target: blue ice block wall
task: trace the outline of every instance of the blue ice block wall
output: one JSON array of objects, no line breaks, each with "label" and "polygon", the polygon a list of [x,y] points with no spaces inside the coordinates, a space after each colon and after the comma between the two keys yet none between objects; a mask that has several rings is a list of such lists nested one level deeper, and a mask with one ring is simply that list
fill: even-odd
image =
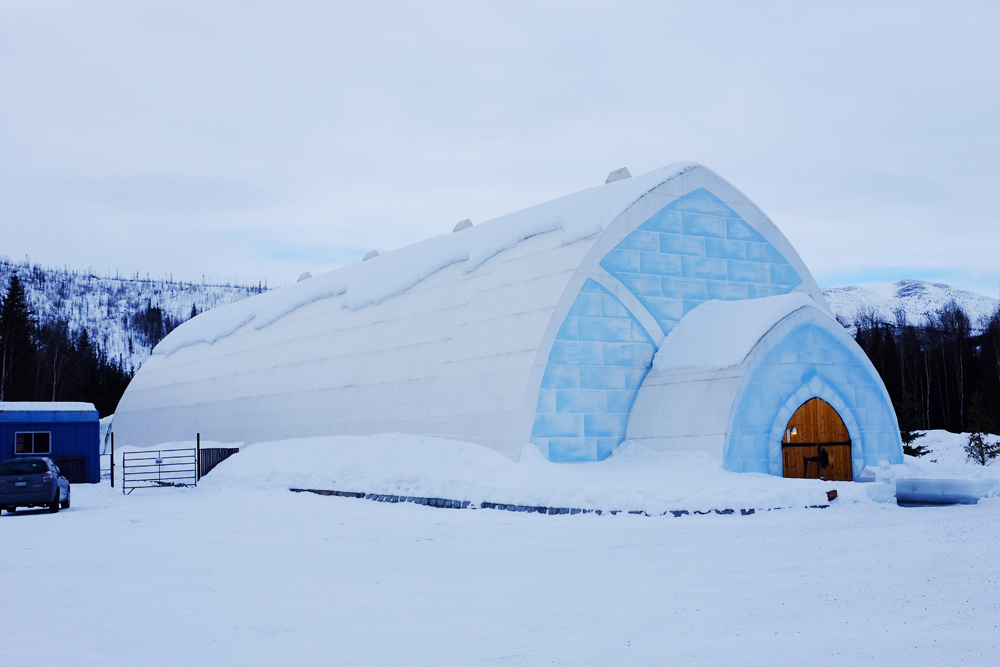
[{"label": "blue ice block wall", "polygon": [[595,281],[588,279],[582,287],[558,333],[549,355],[541,386],[531,440],[544,450],[547,445],[549,460],[563,462],[604,460],[624,438],[628,416],[637,391],[649,370],[656,348],[648,333],[618,299]]},{"label": "blue ice block wall", "polygon": [[668,334],[685,313],[708,299],[740,300],[788,293],[802,282],[797,272],[775,248],[729,207],[708,190],[700,189],[679,198],[653,215],[607,254],[599,264],[628,288],[658,322],[664,334]]},{"label": "blue ice block wall", "polygon": [[739,397],[729,440],[724,453],[724,468],[738,472],[760,472],[781,475],[780,440],[788,419],[801,404],[813,397],[822,398],[837,410],[852,436],[852,456],[855,476],[861,472],[858,464],[876,466],[882,459],[894,464],[902,463],[902,449],[893,409],[877,376],[863,360],[860,348],[853,350],[819,325],[807,323],[794,330],[767,352],[762,360],[752,368],[750,377]]}]

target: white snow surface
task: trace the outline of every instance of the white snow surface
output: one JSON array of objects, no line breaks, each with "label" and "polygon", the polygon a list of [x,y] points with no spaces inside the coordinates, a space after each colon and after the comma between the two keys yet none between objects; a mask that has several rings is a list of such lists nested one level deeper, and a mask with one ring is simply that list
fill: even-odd
[{"label": "white snow surface", "polygon": [[178,327],[159,343],[152,353],[169,356],[181,348],[203,342],[211,344],[250,323],[257,329],[263,328],[298,308],[321,299],[344,295],[341,306],[353,310],[379,303],[408,289],[446,267],[464,261],[463,273],[470,273],[492,257],[533,236],[561,230],[563,246],[599,234],[637,200],[660,185],[698,166],[691,162],[680,162],[643,175],[592,188],[493,219],[465,230],[460,234],[445,234],[375,257],[368,261],[353,264],[209,312]]},{"label": "white snow surface", "polygon": [[[863,665],[995,665],[999,644],[1000,584],[995,565],[1000,529],[1000,500],[985,500],[971,506],[911,508],[835,500],[828,509],[787,509],[744,516],[545,516],[490,510],[451,510],[266,490],[239,490],[210,480],[254,451],[252,447],[223,463],[196,489],[144,489],[127,496],[107,485],[73,485],[72,507],[53,515],[43,510],[0,515],[0,590],[22,619],[69,619],[59,625],[57,664],[124,666],[332,664],[399,665]],[[33,665],[55,632],[52,622],[20,622],[6,630],[0,645],[0,665]]]},{"label": "white snow surface", "polygon": [[83,411],[96,411],[94,404],[83,402],[2,402],[0,405],[0,412],[9,411],[25,411],[23,412],[38,411],[72,412]]},{"label": "white snow surface", "polygon": [[806,294],[793,293],[784,295],[740,301],[709,300],[697,306],[684,316],[664,341],[654,358],[653,367],[660,372],[680,370],[719,370],[739,365],[773,326],[792,313],[804,307],[816,307],[815,302]]},{"label": "white snow surface", "polygon": [[[606,461],[568,465],[548,462],[534,444],[525,445],[518,463],[490,449],[471,443],[405,434],[382,435],[321,437],[253,444],[219,465],[203,482],[208,489],[257,490],[300,488],[333,490],[538,506],[609,510],[636,510],[658,515],[670,510],[698,510],[802,506],[826,503],[826,490],[860,485],[809,480],[785,480],[764,474],[734,473],[723,470],[717,458],[706,452],[657,452],[634,442],[626,442]],[[844,491],[842,502],[860,502],[864,492]]]},{"label": "white snow surface", "polygon": [[918,325],[926,323],[929,313],[935,313],[953,299],[970,318],[973,327],[977,328],[997,310],[1000,300],[991,297],[941,284],[915,280],[898,280],[875,284],[822,289],[823,293],[832,311],[846,323],[851,324],[859,313],[874,312],[877,317],[889,323],[897,323],[896,311],[901,310],[909,324]]}]

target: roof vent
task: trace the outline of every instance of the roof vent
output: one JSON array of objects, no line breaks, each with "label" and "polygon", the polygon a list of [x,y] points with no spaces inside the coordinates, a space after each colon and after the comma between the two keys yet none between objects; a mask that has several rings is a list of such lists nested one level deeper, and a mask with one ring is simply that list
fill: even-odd
[{"label": "roof vent", "polygon": [[473,226],[473,224],[470,219],[464,219],[456,224],[452,232],[458,232]]},{"label": "roof vent", "polygon": [[627,167],[624,167],[619,169],[612,171],[608,176],[605,182],[607,184],[632,177]]},{"label": "roof vent", "polygon": [[368,261],[368,260],[379,256],[379,254],[377,250],[373,250],[373,251],[368,252],[364,257],[362,261]]},{"label": "roof vent", "polygon": [[298,277],[297,282],[301,282],[308,279],[312,277],[312,275],[309,271],[305,271],[307,272],[304,272]]}]

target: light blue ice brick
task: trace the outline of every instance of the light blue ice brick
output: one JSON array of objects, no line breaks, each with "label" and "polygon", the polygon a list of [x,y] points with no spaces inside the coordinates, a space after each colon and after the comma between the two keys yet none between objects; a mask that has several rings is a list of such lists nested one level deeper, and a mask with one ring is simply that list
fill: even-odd
[{"label": "light blue ice brick", "polygon": [[666,320],[679,321],[684,314],[683,305],[683,301],[676,299],[649,297],[643,297],[640,300],[653,317],[659,321]]},{"label": "light blue ice brick", "polygon": [[[762,298],[770,296],[775,296],[785,294],[789,292],[791,288],[786,286],[757,284],[759,285],[752,284],[748,286],[749,292],[749,298]],[[761,265],[760,266],[765,267],[768,265]]]},{"label": "light blue ice brick", "polygon": [[652,216],[639,227],[639,230],[644,231],[672,233],[681,233],[683,229],[681,212],[673,211],[664,208]]},{"label": "light blue ice brick", "polygon": [[580,293],[576,298],[568,313],[569,316],[586,317],[601,317],[601,295],[594,293]]},{"label": "light blue ice brick", "polygon": [[639,251],[614,248],[600,262],[601,266],[609,272],[613,274],[620,273],[640,273],[639,256]]},{"label": "light blue ice brick", "polygon": [[700,305],[705,301],[702,300],[684,300],[684,311],[685,315],[692,310]]},{"label": "light blue ice brick", "polygon": [[558,413],[601,413],[606,412],[607,406],[606,393],[602,391],[588,390],[557,390],[556,399],[556,409]]},{"label": "light blue ice brick", "polygon": [[722,239],[708,238],[703,240],[705,241],[705,256],[734,260],[746,260],[745,242]]},{"label": "light blue ice brick", "polygon": [[648,367],[651,363],[653,355],[655,351],[651,345],[618,343],[604,343],[604,365],[609,366],[619,366]]},{"label": "light blue ice brick", "polygon": [[700,256],[706,256],[706,239],[702,237],[679,234],[659,234],[659,252],[670,254]]},{"label": "light blue ice brick", "polygon": [[607,397],[608,413],[615,413],[626,414],[630,413],[633,404],[638,391],[620,391],[614,390],[607,392]]},{"label": "light blue ice brick", "polygon": [[609,457],[621,442],[624,438],[597,438],[597,460],[599,461],[604,460]]},{"label": "light blue ice brick", "polygon": [[631,319],[631,314],[625,306],[613,295],[609,293],[604,293],[601,302],[602,307],[601,316],[604,318],[612,318]]},{"label": "light blue ice brick", "polygon": [[586,293],[605,293],[606,290],[599,283],[592,279],[588,278],[585,282],[580,291]]},{"label": "light blue ice brick", "polygon": [[806,374],[811,370],[799,364],[778,364],[780,381],[784,384],[790,384],[801,385],[805,384]]},{"label": "light blue ice brick", "polygon": [[580,380],[581,388],[591,390],[623,389],[627,388],[626,381],[625,368],[619,367],[580,367]]},{"label": "light blue ice brick", "polygon": [[584,425],[583,414],[540,414],[536,416],[532,431],[532,437],[582,437]]},{"label": "light blue ice brick", "polygon": [[707,300],[707,292],[707,284],[705,280],[670,277],[660,277],[662,296],[683,299]]},{"label": "light blue ice brick", "polygon": [[586,365],[592,366],[603,365],[602,348],[602,343],[596,342],[572,341],[554,341],[548,361],[550,365],[573,365],[577,366]]},{"label": "light blue ice brick", "polygon": [[579,341],[624,342],[631,342],[631,321],[626,319],[581,318],[578,325],[579,335]]},{"label": "light blue ice brick", "polygon": [[738,217],[736,213],[708,190],[701,188],[675,200],[667,207],[673,210],[697,213],[705,213],[725,217]]},{"label": "light blue ice brick", "polygon": [[643,295],[658,296],[662,296],[661,283],[662,278],[655,276],[646,276],[639,274],[617,274],[616,277],[632,294],[638,297]]},{"label": "light blue ice brick", "polygon": [[631,342],[643,342],[653,344],[653,341],[651,337],[644,327],[634,320],[632,322],[631,334],[632,332]]},{"label": "light blue ice brick", "polygon": [[727,280],[727,271],[726,260],[707,258],[688,257],[681,257],[682,263],[683,276],[687,278],[697,278],[711,280]]},{"label": "light blue ice brick", "polygon": [[618,244],[617,248],[628,250],[646,251],[657,252],[659,249],[659,235],[655,232],[649,231],[637,230],[630,233],[623,241]]},{"label": "light blue ice brick", "polygon": [[566,389],[579,388],[579,371],[578,367],[572,366],[564,366],[548,365],[544,372],[541,386],[544,388],[553,388]]},{"label": "light blue ice brick", "polygon": [[657,323],[665,336],[669,334],[672,330],[678,324],[678,320],[657,319]]},{"label": "light blue ice brick", "polygon": [[795,270],[791,265],[786,265],[773,264],[770,266],[771,276],[771,283],[777,285],[788,285],[794,287],[801,283],[801,279]]},{"label": "light blue ice brick", "polygon": [[[648,373],[648,369],[644,368],[631,368],[627,367],[624,368],[626,384],[625,386],[633,390],[638,389]],[[611,410],[609,404],[609,411],[618,411],[616,410]]]},{"label": "light blue ice brick", "polygon": [[787,264],[787,261],[782,254],[775,249],[770,243],[765,242],[763,243],[747,243],[747,259],[752,261],[779,264]]},{"label": "light blue ice brick", "polygon": [[746,285],[735,283],[708,281],[708,293],[710,299],[727,300],[744,300],[748,298],[748,290]]},{"label": "light blue ice brick", "polygon": [[624,437],[628,416],[627,414],[586,414],[584,417],[585,422],[584,433],[586,437]]},{"label": "light blue ice brick", "polygon": [[741,460],[753,455],[753,436],[740,434],[731,436],[729,442],[729,447],[725,454],[729,457],[734,459]]},{"label": "light blue ice brick", "polygon": [[881,408],[884,402],[884,399],[881,390],[877,386],[870,384],[860,384],[854,386],[855,400],[856,408],[863,409]]},{"label": "light blue ice brick", "polygon": [[673,276],[680,276],[682,271],[682,266],[681,257],[677,256],[642,252],[640,255],[640,261],[641,273],[646,274]]},{"label": "light blue ice brick", "polygon": [[555,390],[551,389],[542,389],[539,393],[539,397],[536,410],[537,413],[556,413]]},{"label": "light blue ice brick", "polygon": [[556,340],[578,340],[578,318],[567,316],[557,333]]},{"label": "light blue ice brick", "polygon": [[756,262],[731,260],[727,262],[727,272],[728,280],[750,283],[770,283],[770,274],[768,265]]},{"label": "light blue ice brick", "polygon": [[557,462],[580,462],[597,460],[597,444],[595,438],[550,438],[548,444],[550,461]]},{"label": "light blue ice brick", "polygon": [[683,216],[684,234],[688,235],[719,238],[723,240],[726,236],[726,219],[712,215],[705,215],[690,213],[685,213]]},{"label": "light blue ice brick", "polygon": [[741,218],[731,218],[726,220],[727,228],[727,238],[737,240],[756,242],[767,243],[766,239]]}]

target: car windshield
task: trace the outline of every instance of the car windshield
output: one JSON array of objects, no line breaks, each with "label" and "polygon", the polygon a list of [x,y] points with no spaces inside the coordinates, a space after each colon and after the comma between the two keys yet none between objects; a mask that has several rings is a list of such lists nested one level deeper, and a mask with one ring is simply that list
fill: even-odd
[{"label": "car windshield", "polygon": [[8,460],[0,463],[0,476],[6,476],[23,475],[44,473],[48,471],[48,467],[45,461],[38,459],[22,459],[20,460]]}]

